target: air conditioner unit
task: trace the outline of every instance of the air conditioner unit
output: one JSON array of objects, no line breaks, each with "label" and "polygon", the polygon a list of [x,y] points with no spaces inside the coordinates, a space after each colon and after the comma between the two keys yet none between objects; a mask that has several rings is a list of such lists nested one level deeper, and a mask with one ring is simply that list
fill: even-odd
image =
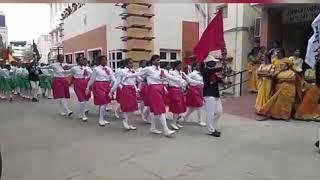
[{"label": "air conditioner unit", "polygon": [[257,18],[256,17],[254,24],[254,37],[261,37],[261,17]]}]

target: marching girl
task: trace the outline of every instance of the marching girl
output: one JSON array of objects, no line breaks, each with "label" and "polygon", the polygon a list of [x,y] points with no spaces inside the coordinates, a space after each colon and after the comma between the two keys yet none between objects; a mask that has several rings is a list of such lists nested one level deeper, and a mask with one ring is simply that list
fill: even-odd
[{"label": "marching girl", "polygon": [[[151,122],[149,118],[150,110],[148,100],[148,87],[146,77],[138,77],[138,85],[140,102],[139,105],[139,111],[141,115],[143,121],[149,123]],[[139,63],[139,67],[136,71],[136,72],[140,72],[140,71],[148,66],[148,62],[145,60],[141,60]]]},{"label": "marching girl", "polygon": [[[117,85],[120,84],[121,80],[121,75],[124,68],[124,62],[123,60],[119,62],[119,69],[118,67],[115,71],[114,77],[116,78],[116,82],[115,82]],[[121,94],[121,89],[119,86],[116,91],[116,98],[115,98],[117,102],[117,104],[115,110],[115,114],[116,118],[118,118],[119,120],[121,111],[120,105],[120,101],[119,101]]]},{"label": "marching girl", "polygon": [[129,121],[128,116],[129,113],[133,113],[138,110],[137,93],[137,89],[136,85],[137,79],[136,77],[125,78],[125,77],[135,73],[136,72],[132,69],[133,67],[133,60],[130,58],[124,60],[125,67],[122,71],[120,78],[121,80],[119,85],[121,89],[121,96],[119,97],[120,107],[124,117],[123,122],[124,128],[127,130],[136,130],[136,127],[132,125]]},{"label": "marching girl", "polygon": [[86,110],[87,112],[87,104],[90,98],[91,94],[90,91],[87,95],[86,90],[86,89],[88,85],[89,78],[92,73],[92,72],[91,68],[86,66],[87,64],[87,60],[84,58],[79,56],[79,57],[76,58],[77,66],[71,68],[71,74],[73,78],[74,90],[78,100],[80,104],[80,112],[79,110],[80,116],[79,116],[83,121],[87,121]]},{"label": "marching girl", "polygon": [[168,95],[170,99],[169,100],[169,110],[173,115],[173,119],[171,125],[172,129],[179,130],[183,126],[177,123],[178,119],[181,114],[186,112],[186,104],[183,89],[186,85],[186,81],[183,78],[183,73],[181,72],[181,68],[182,62],[180,61],[176,61],[172,64],[173,70],[169,72],[173,76],[179,79],[179,82],[170,80],[169,82]]},{"label": "marching girl", "polygon": [[2,81],[3,85],[2,86],[4,95],[3,99],[9,99],[10,102],[13,101],[13,91],[15,88],[13,76],[13,71],[11,70],[11,66],[8,64],[4,65],[3,65],[2,69],[0,69],[0,72],[3,82]]},{"label": "marching girl", "polygon": [[203,78],[199,70],[200,70],[200,64],[198,63],[193,63],[192,68],[192,72],[186,76],[186,80],[187,80],[189,86],[188,87],[186,97],[186,104],[188,108],[186,115],[184,116],[184,120],[187,121],[192,113],[195,112],[197,113],[197,119],[201,127],[202,126],[206,126],[205,120],[204,119],[201,114],[202,114],[203,106],[204,105],[203,101]]},{"label": "marching girl", "polygon": [[[43,97],[45,97],[49,99],[51,99],[52,89],[51,91],[52,87],[51,85],[52,83],[52,70],[50,69],[41,69],[42,73],[39,77],[40,79],[39,84],[42,90]],[[42,63],[41,66],[42,67],[43,67],[46,65]]]},{"label": "marching girl", "polygon": [[31,99],[31,91],[30,93],[31,87],[29,79],[29,73],[27,69],[26,68],[26,64],[20,64],[16,71],[17,83],[20,91],[20,95],[22,98]]},{"label": "marching girl", "polygon": [[166,136],[170,136],[176,132],[171,130],[170,130],[167,125],[166,118],[165,114],[166,114],[165,104],[164,100],[165,92],[165,86],[162,82],[167,79],[174,81],[178,83],[181,83],[181,79],[173,76],[168,73],[167,73],[162,69],[160,69],[160,56],[158,55],[153,55],[150,60],[152,65],[153,66],[147,67],[145,68],[138,73],[127,76],[127,78],[131,77],[140,76],[146,76],[148,85],[148,96],[151,113],[150,112],[151,124],[151,130],[150,128],[151,133],[159,134],[163,133],[162,132],[156,129],[156,123],[155,118],[159,119],[162,125],[164,131],[164,135]]},{"label": "marching girl", "polygon": [[63,55],[59,54],[57,57],[57,62],[49,65],[48,67],[43,67],[40,69],[49,69],[53,70],[53,74],[52,89],[53,97],[57,102],[58,106],[59,114],[63,116],[67,115],[69,118],[73,113],[69,108],[67,104],[67,99],[70,99],[69,84],[67,77],[68,77],[70,73],[70,68],[74,66],[63,63],[64,59]]},{"label": "marching girl", "polygon": [[[116,87],[116,80],[114,76],[114,74],[111,68],[107,66],[107,58],[104,56],[99,56],[98,61],[97,60],[98,66],[94,68],[86,89],[86,94],[89,94],[91,87],[92,89],[94,100],[94,104],[99,107],[99,121],[98,121],[100,126],[106,126],[104,125],[111,123],[104,119],[105,114],[107,105],[111,102],[112,94],[112,93]],[[111,84],[113,84],[112,88],[111,89]]]}]

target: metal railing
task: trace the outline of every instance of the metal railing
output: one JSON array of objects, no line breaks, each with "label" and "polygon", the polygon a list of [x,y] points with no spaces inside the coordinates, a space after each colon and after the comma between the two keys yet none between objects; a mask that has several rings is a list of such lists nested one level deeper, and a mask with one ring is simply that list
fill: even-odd
[{"label": "metal railing", "polygon": [[239,75],[240,75],[240,80],[239,80],[240,82],[239,83],[235,83],[231,84],[226,87],[221,88],[220,91],[221,91],[234,87],[238,85],[240,85],[239,95],[241,96],[242,94],[242,88],[243,84],[249,81],[248,79],[244,80],[243,79],[243,73],[247,72],[247,70],[241,70],[243,71],[235,72],[227,76],[229,79],[229,77],[233,77]]}]

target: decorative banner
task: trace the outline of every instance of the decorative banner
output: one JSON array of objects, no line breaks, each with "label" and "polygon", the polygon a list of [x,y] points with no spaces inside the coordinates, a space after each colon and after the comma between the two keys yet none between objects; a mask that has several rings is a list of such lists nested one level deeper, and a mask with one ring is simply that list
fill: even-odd
[{"label": "decorative banner", "polygon": [[318,15],[314,21],[312,22],[312,26],[314,33],[310,39],[309,39],[308,43],[307,52],[305,60],[308,65],[313,68],[317,60],[318,62],[320,58],[320,14],[318,14]]},{"label": "decorative banner", "polygon": [[282,22],[285,24],[289,24],[302,22],[306,22],[314,20],[320,12],[320,5],[305,5],[307,6],[302,6],[294,8],[287,8],[282,14]]}]

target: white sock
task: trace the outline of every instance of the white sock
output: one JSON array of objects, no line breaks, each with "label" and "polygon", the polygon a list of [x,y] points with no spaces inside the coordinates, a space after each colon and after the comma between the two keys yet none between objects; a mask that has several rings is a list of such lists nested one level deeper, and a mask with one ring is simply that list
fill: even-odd
[{"label": "white sock", "polygon": [[65,111],[63,112],[69,113],[72,111],[68,108],[67,101],[66,99],[62,98],[61,101],[63,110]]},{"label": "white sock", "polygon": [[80,102],[80,112],[79,113],[81,118],[86,117],[85,113],[86,107],[86,102]]},{"label": "white sock", "polygon": [[158,116],[163,128],[164,132],[166,132],[170,131],[170,130],[167,125],[165,114],[164,113],[160,115],[158,115]]},{"label": "white sock", "polygon": [[149,116],[151,124],[151,130],[155,130],[156,128],[156,122],[155,117],[153,113],[150,113]]},{"label": "white sock", "polygon": [[172,122],[173,124],[177,124],[177,119],[178,121],[179,114],[173,114],[173,118]]},{"label": "white sock", "polygon": [[105,114],[106,110],[104,109],[106,109],[106,105],[101,105],[99,108],[99,121],[103,121],[104,119]]},{"label": "white sock", "polygon": [[57,99],[56,102],[57,100],[58,110],[59,115],[60,114],[65,113],[63,110],[63,106],[62,99]]}]

